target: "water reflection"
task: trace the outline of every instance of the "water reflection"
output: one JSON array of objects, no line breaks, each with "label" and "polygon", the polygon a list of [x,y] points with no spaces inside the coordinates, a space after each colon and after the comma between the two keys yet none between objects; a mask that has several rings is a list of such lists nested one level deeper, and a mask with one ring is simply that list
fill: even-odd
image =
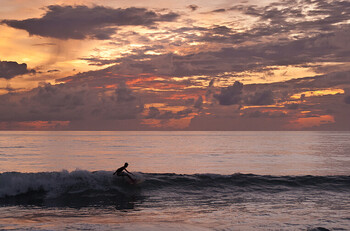
[{"label": "water reflection", "polygon": [[0,198],[0,207],[7,206],[19,206],[30,207],[34,206],[46,208],[54,207],[55,208],[72,208],[79,209],[87,207],[100,207],[102,208],[113,207],[117,210],[121,210],[125,211],[132,210],[136,209],[136,207],[141,205],[146,198],[145,196],[141,194],[141,190],[137,189],[135,190],[128,190],[128,194],[113,191],[107,192],[88,192],[73,194],[65,194],[56,198],[50,198],[46,192],[42,191],[34,191],[14,196],[9,196]]},{"label": "water reflection", "polygon": [[265,175],[345,175],[350,174],[349,166],[350,162],[350,132],[11,132],[0,132],[0,164],[2,172],[10,171],[31,172],[84,169],[92,171],[97,170],[113,170],[125,162],[129,162],[131,171],[159,173],[177,173],[182,174],[205,173],[232,174],[238,172]]},{"label": "water reflection", "polygon": [[113,207],[117,210],[127,211],[136,209],[136,207],[141,205],[146,198],[146,197],[141,195],[140,192],[135,192],[131,194],[127,195],[120,193],[111,192],[104,195],[89,194],[81,195],[78,194],[74,195],[66,195],[56,198],[47,198],[47,194],[43,191],[39,192],[31,192],[15,196],[0,198],[0,207],[7,206],[22,206],[31,208],[33,206],[49,208],[49,207],[60,208],[72,208],[79,209],[87,207]]}]

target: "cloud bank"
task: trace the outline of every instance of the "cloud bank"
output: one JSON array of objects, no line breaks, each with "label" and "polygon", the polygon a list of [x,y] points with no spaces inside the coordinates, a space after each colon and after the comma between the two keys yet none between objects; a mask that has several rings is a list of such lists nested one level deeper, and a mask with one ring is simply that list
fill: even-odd
[{"label": "cloud bank", "polygon": [[116,90],[107,92],[96,89],[90,89],[88,85],[74,86],[67,86],[63,84],[58,85],[44,84],[28,92],[3,95],[0,96],[0,121],[4,122],[19,121],[64,121],[87,120],[95,119],[104,120],[119,120],[136,118],[143,110],[143,105],[137,99],[131,90],[124,85],[120,85]]},{"label": "cloud bank", "polygon": [[30,73],[35,73],[35,70],[29,69],[27,69],[27,64],[24,63],[20,64],[16,62],[8,61],[0,61],[0,78],[11,79],[17,76]]},{"label": "cloud bank", "polygon": [[179,16],[177,13],[170,13],[162,14],[143,8],[132,7],[124,9],[119,8],[115,9],[101,6],[97,6],[90,8],[84,5],[70,6],[51,5],[47,7],[47,13],[40,18],[34,18],[23,20],[3,20],[2,23],[14,28],[26,30],[31,35],[36,35],[61,39],[83,39],[90,38],[102,40],[110,38],[120,26],[149,26],[153,25],[157,22],[172,21],[176,20]]}]

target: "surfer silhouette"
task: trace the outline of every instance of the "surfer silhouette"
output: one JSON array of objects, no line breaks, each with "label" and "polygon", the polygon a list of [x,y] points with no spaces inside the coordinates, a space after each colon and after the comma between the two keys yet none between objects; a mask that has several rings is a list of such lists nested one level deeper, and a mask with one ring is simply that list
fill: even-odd
[{"label": "surfer silhouette", "polygon": [[132,183],[135,183],[135,181],[129,174],[133,175],[133,174],[129,172],[126,168],[128,167],[128,163],[125,163],[124,166],[121,167],[116,170],[113,174],[114,175],[116,174],[118,176],[126,176],[130,179]]}]

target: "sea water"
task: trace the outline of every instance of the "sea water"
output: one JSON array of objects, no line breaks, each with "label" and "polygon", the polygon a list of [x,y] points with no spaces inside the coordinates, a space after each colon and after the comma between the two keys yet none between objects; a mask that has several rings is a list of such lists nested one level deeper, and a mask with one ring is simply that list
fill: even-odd
[{"label": "sea water", "polygon": [[[350,230],[350,132],[95,132],[17,132],[1,131],[0,136],[0,229],[11,230],[316,230],[321,227],[331,230]],[[125,178],[113,176],[113,172],[125,162],[129,163],[128,169],[141,181],[137,184],[131,184]]]}]

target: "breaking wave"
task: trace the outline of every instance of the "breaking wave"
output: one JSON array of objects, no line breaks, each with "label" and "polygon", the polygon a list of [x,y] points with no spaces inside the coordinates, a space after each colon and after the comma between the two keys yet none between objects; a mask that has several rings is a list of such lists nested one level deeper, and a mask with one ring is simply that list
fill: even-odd
[{"label": "breaking wave", "polygon": [[100,171],[92,172],[80,170],[70,172],[66,171],[56,172],[23,173],[17,172],[6,172],[0,174],[0,204],[39,204],[52,202],[56,206],[61,203],[62,205],[73,204],[108,204],[117,201],[119,205],[126,201],[128,203],[133,200],[137,200],[146,194],[152,194],[152,192],[162,191],[166,192],[197,193],[254,192],[259,192],[272,193],[291,190],[313,190],[320,191],[324,190],[333,191],[350,191],[350,176],[276,176],[245,174],[222,175],[212,174],[195,174],[191,175],[171,174],[134,173],[141,183],[133,185],[128,182],[128,180],[120,177],[113,176],[111,171]]}]

